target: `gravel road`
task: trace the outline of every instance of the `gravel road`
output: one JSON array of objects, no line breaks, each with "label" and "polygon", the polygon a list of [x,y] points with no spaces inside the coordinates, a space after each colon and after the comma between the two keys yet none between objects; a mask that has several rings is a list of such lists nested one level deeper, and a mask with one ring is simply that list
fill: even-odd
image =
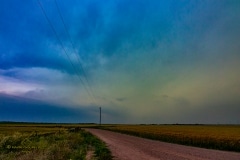
[{"label": "gravel road", "polygon": [[85,129],[95,135],[105,142],[111,151],[113,156],[114,156],[114,160],[240,160],[240,153],[214,150],[200,148],[187,146],[168,143],[157,141],[136,137],[123,134],[104,130],[96,129]]}]

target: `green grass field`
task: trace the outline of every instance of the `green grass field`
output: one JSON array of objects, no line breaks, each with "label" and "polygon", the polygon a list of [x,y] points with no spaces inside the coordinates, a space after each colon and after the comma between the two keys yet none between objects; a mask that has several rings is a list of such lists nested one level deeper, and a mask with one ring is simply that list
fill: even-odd
[{"label": "green grass field", "polygon": [[94,151],[94,156],[91,158],[94,159],[105,160],[112,159],[110,151],[107,148],[104,143],[94,136],[83,130],[79,128],[84,127],[88,127],[93,125],[62,124],[11,124],[2,123],[0,126],[0,160],[11,160],[15,159],[22,160],[28,160],[32,159],[45,160],[45,159],[52,160],[58,159],[59,160],[65,160],[69,159],[74,160],[82,160],[86,159],[86,154],[90,151]]},{"label": "green grass field", "polygon": [[105,129],[119,132],[137,136],[151,139],[180,144],[200,147],[205,148],[223,150],[240,152],[240,125],[106,125],[101,128]]}]

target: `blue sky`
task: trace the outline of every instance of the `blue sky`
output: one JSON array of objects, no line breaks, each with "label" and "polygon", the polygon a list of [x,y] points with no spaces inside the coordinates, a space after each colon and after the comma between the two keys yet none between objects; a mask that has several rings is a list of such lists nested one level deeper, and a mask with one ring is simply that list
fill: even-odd
[{"label": "blue sky", "polygon": [[[24,3],[16,0],[0,1],[0,120],[19,121],[58,122],[98,122],[98,112],[101,105],[103,113],[103,123],[240,123],[239,115],[240,111],[240,6],[239,0],[151,0],[108,0],[104,1],[96,0],[56,0],[25,1]],[[40,9],[42,5],[44,12]],[[43,15],[45,11],[47,18]]]}]

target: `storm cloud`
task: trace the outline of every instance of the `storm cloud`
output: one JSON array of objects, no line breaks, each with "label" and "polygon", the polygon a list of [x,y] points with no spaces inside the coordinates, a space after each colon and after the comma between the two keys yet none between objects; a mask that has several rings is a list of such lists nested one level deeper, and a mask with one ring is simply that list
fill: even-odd
[{"label": "storm cloud", "polygon": [[[103,122],[108,123],[240,123],[239,115],[240,77],[240,22],[240,3],[236,0],[201,1],[195,0],[188,1],[166,0],[141,1],[135,0],[109,0],[102,2],[97,0],[49,1],[44,0],[36,1],[21,2],[13,0],[0,2],[0,91],[3,95],[14,96],[24,99],[8,106],[2,102],[9,99],[1,95],[2,116],[5,120],[14,120],[11,115],[17,115],[17,111],[24,107],[23,102],[29,106],[33,99],[35,108],[30,111],[42,107],[52,113],[56,109],[54,121],[62,121],[60,117],[69,116],[75,111],[84,117],[78,121],[93,121],[98,114],[91,111],[102,106],[103,114]],[[28,115],[26,121],[51,121],[47,115],[37,119]],[[35,104],[35,100],[43,102],[39,106]],[[63,18],[65,24],[61,23]],[[67,117],[66,121],[70,121]]]}]

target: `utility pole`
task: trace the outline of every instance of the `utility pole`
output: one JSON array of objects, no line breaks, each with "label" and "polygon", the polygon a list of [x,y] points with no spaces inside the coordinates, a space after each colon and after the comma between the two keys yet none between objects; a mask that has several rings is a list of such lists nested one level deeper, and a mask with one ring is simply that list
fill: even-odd
[{"label": "utility pole", "polygon": [[101,107],[99,107],[100,111],[100,116],[99,123],[101,126]]}]

